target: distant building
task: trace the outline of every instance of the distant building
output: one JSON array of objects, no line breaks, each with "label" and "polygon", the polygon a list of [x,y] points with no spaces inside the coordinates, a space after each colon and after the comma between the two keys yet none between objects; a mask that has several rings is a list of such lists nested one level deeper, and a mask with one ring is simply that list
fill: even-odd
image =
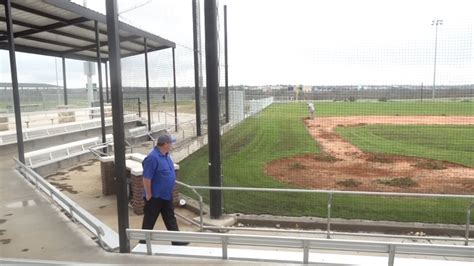
[{"label": "distant building", "polygon": [[302,91],[308,93],[313,91],[313,86],[305,85],[302,87]]},{"label": "distant building", "polygon": [[[19,89],[47,89],[62,88],[62,86],[58,86],[50,84],[44,83],[18,83]],[[10,83],[0,82],[0,88],[9,89],[13,88],[12,87],[12,83]]]}]

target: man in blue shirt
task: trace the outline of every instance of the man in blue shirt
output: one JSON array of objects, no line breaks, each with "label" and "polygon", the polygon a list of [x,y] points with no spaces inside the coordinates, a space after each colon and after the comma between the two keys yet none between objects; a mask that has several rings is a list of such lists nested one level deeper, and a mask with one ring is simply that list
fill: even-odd
[{"label": "man in blue shirt", "polygon": [[[173,191],[176,179],[174,164],[169,154],[172,144],[172,138],[168,135],[162,135],[158,138],[156,147],[150,152],[143,162],[143,175],[144,197],[145,202],[142,229],[146,229],[153,230],[154,226],[159,215],[161,213],[167,230],[172,231],[179,231],[174,212],[173,199]],[[172,242],[173,245],[187,245],[190,243],[184,242]]]}]

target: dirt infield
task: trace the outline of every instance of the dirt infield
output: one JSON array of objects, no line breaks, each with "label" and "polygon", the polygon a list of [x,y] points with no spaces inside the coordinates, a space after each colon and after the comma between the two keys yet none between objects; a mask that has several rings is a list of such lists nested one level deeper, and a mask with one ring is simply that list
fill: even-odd
[{"label": "dirt infield", "polygon": [[352,126],[373,124],[428,125],[474,125],[474,116],[358,116],[356,117],[322,117],[314,120],[306,119],[305,124],[309,132],[322,148],[323,156],[313,155],[302,155],[276,160],[268,163],[265,169],[267,175],[271,176],[283,182],[309,188],[347,190],[370,191],[412,192],[428,193],[474,194],[474,169],[446,162],[442,162],[419,158],[373,154],[365,153],[343,139],[335,131],[336,126]]}]

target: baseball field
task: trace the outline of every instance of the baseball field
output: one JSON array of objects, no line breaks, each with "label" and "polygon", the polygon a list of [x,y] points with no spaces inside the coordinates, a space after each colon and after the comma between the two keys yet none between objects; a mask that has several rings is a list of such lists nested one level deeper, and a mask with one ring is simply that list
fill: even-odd
[{"label": "baseball field", "polygon": [[[247,119],[222,137],[222,148],[221,153],[224,186],[287,188],[302,188],[350,191],[399,192],[468,195],[474,194],[474,103],[470,102],[315,102],[316,118],[312,120],[307,117],[306,103],[274,104],[259,114]],[[431,223],[461,224],[466,222],[466,210],[470,203],[467,199],[451,199],[436,197],[426,198],[383,196],[334,195],[332,217],[355,219],[426,222]],[[265,214],[295,216],[326,217],[327,194],[251,192],[224,192],[224,208],[227,213]],[[189,185],[208,185],[208,149],[204,147],[180,163],[181,169],[180,179]]]}]

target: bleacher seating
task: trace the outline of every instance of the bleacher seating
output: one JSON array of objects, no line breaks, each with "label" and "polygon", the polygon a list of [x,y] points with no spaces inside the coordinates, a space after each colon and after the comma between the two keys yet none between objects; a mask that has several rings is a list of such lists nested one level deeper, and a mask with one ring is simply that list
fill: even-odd
[{"label": "bleacher seating", "polygon": [[[25,153],[25,157],[26,165],[30,167],[35,168],[52,163],[74,157],[90,152],[89,147],[102,143],[101,137],[96,137],[87,139],[73,142],[48,148]],[[113,136],[109,133],[106,137],[107,141],[111,141]]]},{"label": "bleacher seating", "polygon": [[[24,141],[36,139],[58,135],[71,133],[101,127],[101,122],[99,118],[94,120],[71,122],[72,123],[54,125],[38,127],[23,129],[23,139]],[[10,130],[8,131],[0,132],[0,145],[5,145],[9,144],[16,143],[16,130]],[[124,122],[130,122],[135,121],[139,118],[134,114],[124,115]],[[112,125],[112,118],[108,116],[105,120],[105,125],[108,126]]]}]

